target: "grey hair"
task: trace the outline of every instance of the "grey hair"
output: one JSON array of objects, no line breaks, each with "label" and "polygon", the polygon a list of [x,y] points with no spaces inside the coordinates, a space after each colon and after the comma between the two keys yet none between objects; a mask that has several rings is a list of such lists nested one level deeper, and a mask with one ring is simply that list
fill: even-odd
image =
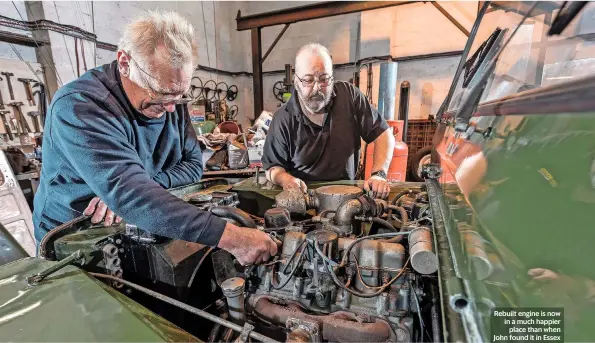
[{"label": "grey hair", "polygon": [[[174,68],[180,68],[189,63],[195,64],[198,56],[197,44],[195,38],[194,28],[186,19],[176,12],[169,11],[151,10],[144,13],[126,25],[118,45],[118,49],[124,51],[133,56],[134,59],[148,69],[148,61],[153,55]],[[165,46],[164,52],[157,56],[158,46]]]},{"label": "grey hair", "polygon": [[329,50],[324,46],[318,43],[311,42],[303,46],[297,51],[294,64],[297,65],[298,58],[304,53],[306,52],[324,57],[328,57],[329,60],[332,68],[332,56]]}]

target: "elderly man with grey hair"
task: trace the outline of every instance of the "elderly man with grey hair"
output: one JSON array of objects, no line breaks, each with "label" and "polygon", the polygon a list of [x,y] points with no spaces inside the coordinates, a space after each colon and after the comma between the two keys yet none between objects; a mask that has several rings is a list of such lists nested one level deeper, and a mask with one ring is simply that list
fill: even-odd
[{"label": "elderly man with grey hair", "polygon": [[150,12],[125,27],[115,61],[92,70],[57,91],[48,109],[43,146],[44,162],[42,168],[40,184],[34,203],[35,236],[38,242],[52,229],[83,214],[92,215],[92,223],[103,222],[107,226],[124,220],[156,235],[198,243],[229,250],[243,265],[266,261],[277,252],[277,246],[269,236],[259,230],[237,227],[207,212],[202,211],[170,194],[166,189],[198,182],[203,174],[202,155],[196,135],[190,122],[185,94],[189,88],[197,56],[197,46],[193,28],[184,18],[173,12]]},{"label": "elderly man with grey hair", "polygon": [[358,89],[347,82],[333,81],[333,65],[330,53],[324,46],[312,42],[300,48],[296,55],[294,83],[295,89],[289,102],[279,109],[274,115],[264,147],[262,162],[269,180],[285,189],[296,189],[307,190],[304,181],[323,181],[354,180],[358,168],[361,139],[368,143],[374,142],[373,168],[371,177],[364,183],[364,188],[377,197],[386,198],[391,190],[386,178],[395,143],[392,131],[385,120]]}]

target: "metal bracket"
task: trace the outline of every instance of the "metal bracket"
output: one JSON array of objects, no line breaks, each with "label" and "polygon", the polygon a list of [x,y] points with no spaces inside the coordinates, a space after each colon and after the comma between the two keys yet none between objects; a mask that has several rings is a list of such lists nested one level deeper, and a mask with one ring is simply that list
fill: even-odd
[{"label": "metal bracket", "polygon": [[296,337],[292,337],[292,333],[295,334],[297,330],[301,330],[303,334],[307,334],[309,337],[309,342],[316,343],[320,342],[320,332],[318,323],[303,320],[296,318],[288,318],[286,322],[286,327],[288,330],[288,334],[287,341],[296,341]]},{"label": "metal bracket", "polygon": [[254,326],[248,323],[245,323],[239,337],[233,342],[236,343],[247,343],[250,336],[251,331],[255,330],[254,329]]},{"label": "metal bracket", "polygon": [[48,268],[26,278],[26,281],[29,286],[36,286],[48,276],[73,263],[83,259],[82,263],[84,264],[84,256],[81,250],[78,250],[73,253],[64,259]]},{"label": "metal bracket", "polygon": [[430,163],[425,165],[422,167],[422,178],[427,179],[439,179],[442,173],[442,169],[441,169],[439,164],[434,163]]}]

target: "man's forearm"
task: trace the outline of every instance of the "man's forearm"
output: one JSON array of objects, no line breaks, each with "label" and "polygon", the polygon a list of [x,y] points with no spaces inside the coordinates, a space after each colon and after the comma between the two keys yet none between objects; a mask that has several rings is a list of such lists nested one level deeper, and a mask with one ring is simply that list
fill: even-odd
[{"label": "man's forearm", "polygon": [[200,181],[203,173],[202,161],[191,160],[189,161],[182,161],[176,165],[171,167],[170,168],[159,173],[153,177],[153,180],[159,183],[163,187],[167,189],[192,184]]},{"label": "man's forearm", "polygon": [[393,152],[395,144],[395,139],[392,133],[392,128],[389,128],[380,135],[374,142],[374,146],[373,165],[372,172],[381,170],[387,173],[393,156]]},{"label": "man's forearm", "polygon": [[281,167],[276,166],[271,168],[266,171],[266,176],[269,181],[277,185],[283,186],[291,176],[289,173],[287,173],[285,169]]}]

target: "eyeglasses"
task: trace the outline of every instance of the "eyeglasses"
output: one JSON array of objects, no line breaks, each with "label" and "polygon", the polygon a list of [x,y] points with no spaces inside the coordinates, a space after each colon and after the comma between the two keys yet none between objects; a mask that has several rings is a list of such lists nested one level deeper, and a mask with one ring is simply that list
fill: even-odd
[{"label": "eyeglasses", "polygon": [[303,87],[313,87],[316,82],[317,82],[323,87],[327,87],[331,82],[333,78],[333,76],[324,74],[317,79],[311,76],[305,76],[303,79],[296,75],[295,75],[301,83]]},{"label": "eyeglasses", "polygon": [[186,104],[192,101],[192,97],[188,95],[188,92],[178,96],[174,97],[168,97],[163,95],[154,89],[150,86],[150,82],[148,82],[147,77],[158,80],[147,72],[135,61],[130,54],[128,54],[129,58],[141,72],[142,83],[145,85],[140,88],[144,88],[147,92],[151,100],[147,105],[154,105],[177,104]]}]

